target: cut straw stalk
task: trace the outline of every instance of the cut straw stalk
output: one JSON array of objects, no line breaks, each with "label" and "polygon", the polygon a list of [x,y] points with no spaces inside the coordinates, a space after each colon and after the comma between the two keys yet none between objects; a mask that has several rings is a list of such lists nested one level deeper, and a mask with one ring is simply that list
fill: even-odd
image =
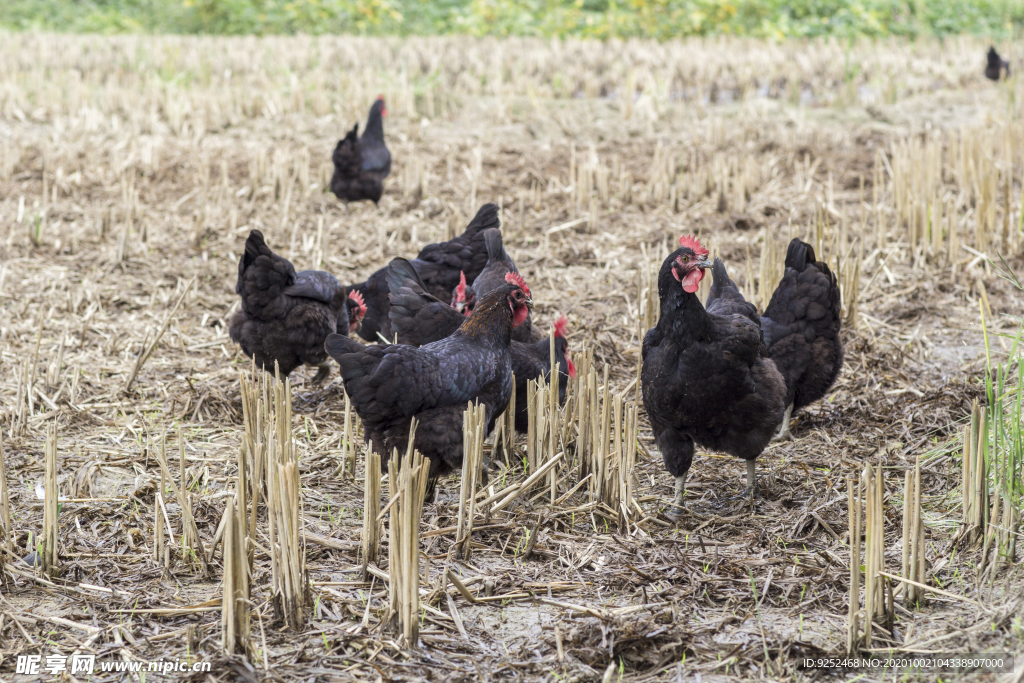
[{"label": "cut straw stalk", "polygon": [[41,546],[41,564],[43,573],[55,578],[59,574],[58,557],[58,504],[57,467],[57,424],[55,420],[47,432],[45,448],[44,477],[45,481],[44,490],[44,509],[43,536]]},{"label": "cut straw stalk", "polygon": [[228,654],[246,653],[251,646],[249,605],[250,595],[248,552],[246,545],[246,514],[243,506],[238,503],[235,496],[230,496],[225,507],[226,526],[224,540],[224,570],[222,586],[222,604],[221,625],[223,649]]},{"label": "cut straw stalk", "polygon": [[418,451],[413,450],[414,436],[416,425],[413,418],[408,441],[409,446],[401,461],[400,470],[393,472],[397,452],[393,454],[391,473],[392,486],[397,500],[390,515],[389,570],[389,585],[391,620],[406,647],[414,648],[418,646],[419,624],[419,553],[419,531],[430,466]]},{"label": "cut straw stalk", "polygon": [[[902,546],[902,577],[919,584],[926,583],[925,572],[924,541],[921,508],[921,469],[920,456],[918,456],[915,467],[907,471],[905,477]],[[905,602],[909,604],[915,604],[921,601],[923,594],[922,589],[913,583],[906,583]]]},{"label": "cut straw stalk", "polygon": [[986,523],[988,492],[987,452],[988,448],[986,411],[982,409],[976,398],[972,405],[971,421],[964,428],[962,463],[962,511],[962,536],[969,545],[976,545],[981,539]]},{"label": "cut straw stalk", "polygon": [[849,540],[850,558],[850,585],[848,598],[847,653],[852,654],[856,651],[859,641],[859,617],[861,566],[861,513],[860,480],[853,477],[846,477],[848,499]]},{"label": "cut straw stalk", "polygon": [[145,363],[152,354],[178,309],[195,282],[195,276],[189,280],[181,294],[153,338],[152,342],[149,342],[149,335],[147,334],[143,342],[143,347],[127,380],[124,391],[129,392],[140,371]]},{"label": "cut straw stalk", "polygon": [[309,583],[305,562],[305,543],[303,537],[301,519],[301,498],[297,456],[292,441],[292,413],[290,383],[274,378],[272,411],[268,414],[266,441],[269,445],[266,483],[272,574],[272,602],[277,616],[287,628],[298,631],[304,627],[305,621],[304,609],[309,595]]},{"label": "cut straw stalk", "polygon": [[371,448],[365,449],[363,526],[361,538],[362,578],[368,581],[368,564],[378,562],[380,543],[380,532],[381,464],[379,454]]},{"label": "cut straw stalk", "polygon": [[[204,574],[209,574],[205,551],[191,508],[184,486],[184,469],[182,469],[182,486],[180,487],[175,484],[167,464],[166,445],[167,434],[165,430],[162,436],[160,450],[156,457],[161,470],[162,476],[166,481],[179,505],[182,518],[182,530],[183,542],[192,552],[192,557],[198,560]],[[179,429],[179,448],[183,449],[183,437]],[[179,450],[182,463],[183,461],[183,450]],[[162,498],[164,489],[162,484],[160,493]]]},{"label": "cut straw stalk", "polygon": [[483,455],[483,445],[486,428],[486,406],[481,403],[469,403],[464,414],[463,445],[463,462],[457,523],[456,543],[460,557],[468,562],[471,558],[471,540],[476,508],[476,494],[481,474]]},{"label": "cut straw stalk", "polygon": [[0,430],[0,551],[6,551],[0,553],[0,567],[3,563],[5,554],[14,557],[14,534],[11,520],[9,494],[5,461],[5,455],[2,430]]}]

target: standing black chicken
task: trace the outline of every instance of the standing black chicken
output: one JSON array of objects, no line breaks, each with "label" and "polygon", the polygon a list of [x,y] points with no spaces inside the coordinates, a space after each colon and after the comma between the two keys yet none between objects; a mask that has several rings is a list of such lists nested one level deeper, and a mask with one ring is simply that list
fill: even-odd
[{"label": "standing black chicken", "polygon": [[255,359],[256,365],[273,373],[275,361],[284,377],[301,364],[319,368],[312,381],[319,383],[329,375],[328,357],[324,345],[326,338],[337,330],[350,330],[349,314],[345,290],[331,274],[320,271],[304,271],[297,273],[288,260],[273,253],[258,230],[251,230],[239,263],[236,291],[241,296],[241,305],[230,321],[229,332],[231,339],[240,345],[245,354]]},{"label": "standing black chicken", "polygon": [[330,184],[331,191],[340,199],[351,201],[370,200],[377,204],[383,194],[383,179],[389,175],[391,167],[391,155],[385,144],[382,117],[386,116],[386,109],[382,94],[371,107],[366,126],[362,136],[358,136],[358,122],[354,127],[337,145],[332,155],[332,160],[335,168]]},{"label": "standing black chicken", "polygon": [[778,432],[773,440],[789,437],[789,423],[792,412],[820,399],[828,392],[838,376],[842,366],[844,352],[841,337],[841,299],[837,279],[825,263],[816,261],[813,248],[795,237],[788,246],[784,274],[760,320],[768,354],[786,381],[786,411]]},{"label": "standing black chicken", "polygon": [[363,423],[367,440],[385,464],[393,448],[405,453],[409,436],[410,419],[416,417],[418,424],[414,441],[417,449],[431,461],[430,474],[432,480],[462,465],[462,419],[468,402],[477,400],[485,404],[488,424],[506,408],[512,389],[511,358],[511,330],[526,318],[531,302],[528,289],[520,277],[510,274],[506,285],[493,291],[479,301],[477,308],[451,336],[419,348],[405,345],[362,345],[341,335],[331,335],[326,342],[327,351],[339,364],[346,391]]},{"label": "standing black chicken", "polygon": [[679,248],[665,260],[659,274],[660,320],[645,336],[642,349],[642,385],[644,404],[667,470],[675,477],[675,507],[682,508],[686,475],[691,465],[695,442],[703,448],[723,452],[747,460],[747,489],[752,494],[756,489],[754,462],[768,444],[784,413],[786,388],[783,377],[768,358],[755,308],[744,301],[719,258],[714,261],[715,281],[705,309],[695,294],[706,269],[711,266],[707,251],[694,237],[682,236]]},{"label": "standing black chicken", "polygon": [[[427,292],[410,262],[404,259],[394,259],[388,267],[388,283],[391,293],[390,317],[392,329],[400,343],[420,346],[445,338],[454,333],[465,320],[455,307],[447,305]],[[518,431],[525,433],[528,427],[527,396],[527,382],[543,377],[550,382],[551,363],[549,338],[545,338],[533,343],[525,343],[513,340],[511,347],[512,365],[516,383],[515,426]],[[576,371],[568,351],[566,332],[568,321],[563,315],[554,325],[556,363],[559,368],[559,399],[564,401],[568,378],[575,377]]]},{"label": "standing black chicken", "polygon": [[[452,305],[464,314],[468,315],[477,297],[481,297],[488,292],[504,284],[505,275],[510,272],[519,273],[515,264],[504,248],[502,235],[500,229],[492,228],[483,232],[488,258],[486,266],[472,281],[472,286],[466,286],[464,276],[452,292]],[[513,331],[513,340],[525,343],[533,342],[532,317],[528,317],[526,321]]]},{"label": "standing black chicken", "polygon": [[993,45],[987,54],[987,64],[985,70],[985,76],[989,79],[995,81],[999,80],[1003,71],[1008,79],[1010,73],[1009,62],[1001,58]]},{"label": "standing black chicken", "polygon": [[[461,235],[447,242],[430,244],[424,247],[415,260],[410,260],[425,285],[427,291],[439,299],[446,300],[455,286],[459,283],[461,273],[471,280],[480,274],[487,262],[486,245],[483,234],[486,230],[500,225],[497,204],[484,204]],[[372,274],[365,282],[351,285],[350,289],[360,292],[365,301],[367,312],[359,331],[360,336],[367,341],[394,340],[388,315],[390,305],[387,278],[387,265]]]}]

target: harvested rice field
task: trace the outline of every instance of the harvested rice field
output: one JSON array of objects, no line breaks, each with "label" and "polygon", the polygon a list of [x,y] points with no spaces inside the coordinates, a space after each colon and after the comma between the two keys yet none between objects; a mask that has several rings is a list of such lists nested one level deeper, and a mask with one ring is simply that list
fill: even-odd
[{"label": "harvested rice field", "polygon": [[[994,680],[1019,682],[1024,674],[1024,577],[1020,564],[1021,456],[1018,334],[1023,296],[1011,273],[1024,274],[1024,83],[987,81],[981,41],[777,44],[723,39],[667,43],[468,39],[106,37],[4,34],[0,50],[0,425],[3,429],[0,521],[0,679],[120,680],[485,681]],[[389,476],[366,501],[365,449],[334,364],[327,384],[313,385],[308,367],[292,372],[288,389],[251,374],[251,363],[228,336],[240,256],[252,228],[298,269],[327,269],[344,285],[360,282],[393,259],[458,235],[484,202],[499,204],[504,243],[533,292],[533,324],[545,332],[567,315],[569,350],[580,370],[564,407],[546,412],[549,436],[481,450],[489,475],[475,492],[456,471],[418,509],[417,481]],[[653,440],[637,382],[642,334],[658,319],[657,272],[683,233],[693,233],[724,262],[743,293],[763,311],[780,276],[788,241],[800,236],[833,268],[842,290],[844,367],[828,396],[794,415],[790,441],[773,442],[756,462],[761,498],[743,499],[744,462],[697,449],[681,517],[669,516],[674,483]],[[328,191],[334,146],[381,93],[388,101],[385,134],[394,162],[380,203],[342,204]],[[1016,669],[949,673],[807,668],[804,659],[847,654],[1017,653]],[[48,656],[94,655],[93,674],[46,670]],[[379,534],[379,551],[365,563],[364,543]],[[25,673],[25,655],[41,655],[37,674]],[[149,662],[178,662],[174,671],[152,673]]]}]

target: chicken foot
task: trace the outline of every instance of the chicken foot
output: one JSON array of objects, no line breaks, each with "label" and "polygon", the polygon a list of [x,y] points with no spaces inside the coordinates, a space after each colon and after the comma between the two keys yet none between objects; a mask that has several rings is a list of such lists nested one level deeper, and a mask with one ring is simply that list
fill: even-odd
[{"label": "chicken foot", "polygon": [[791,402],[786,408],[783,419],[776,434],[772,437],[771,442],[775,442],[795,439],[789,430],[789,426],[794,406]]}]

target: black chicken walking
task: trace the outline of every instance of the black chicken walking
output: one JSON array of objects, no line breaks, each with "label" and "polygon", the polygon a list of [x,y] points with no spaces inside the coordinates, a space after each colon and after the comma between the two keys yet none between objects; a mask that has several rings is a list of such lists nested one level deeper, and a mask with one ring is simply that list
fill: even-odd
[{"label": "black chicken walking", "polygon": [[384,141],[383,118],[387,114],[383,96],[379,96],[371,108],[363,135],[358,135],[358,122],[353,128],[337,145],[332,155],[332,161],[335,168],[330,184],[331,191],[340,199],[347,201],[370,200],[377,204],[383,193],[383,180],[389,175],[391,167],[391,155]]}]

